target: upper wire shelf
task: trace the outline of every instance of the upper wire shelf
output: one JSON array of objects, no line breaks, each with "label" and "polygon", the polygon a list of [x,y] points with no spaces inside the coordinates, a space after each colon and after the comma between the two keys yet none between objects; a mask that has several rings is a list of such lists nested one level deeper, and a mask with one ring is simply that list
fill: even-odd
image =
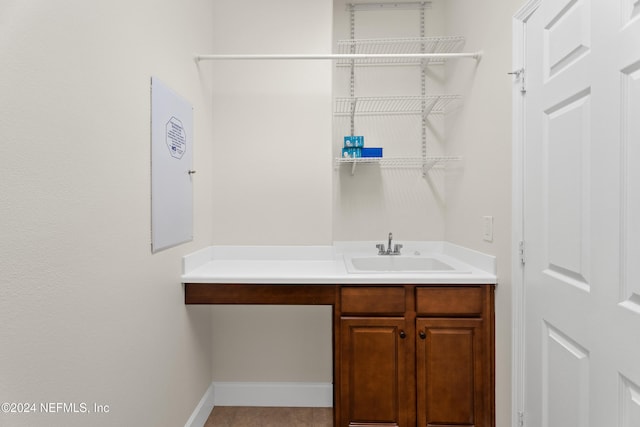
[{"label": "upper wire shelf", "polygon": [[447,107],[453,102],[462,98],[458,95],[429,95],[425,96],[398,96],[372,97],[336,98],[335,103],[335,115],[346,115],[405,114],[421,114],[425,117],[431,114],[442,114],[446,112]]},{"label": "upper wire shelf", "polygon": [[470,58],[478,60],[482,57],[482,52],[458,52],[464,44],[464,37],[419,37],[417,38],[371,39],[342,40],[337,42],[339,53],[329,54],[202,54],[194,56],[196,61],[211,60],[334,60],[339,65],[364,64],[374,65],[387,64],[426,64],[442,63],[451,58]]},{"label": "upper wire shelf", "polygon": [[[338,40],[337,45],[338,53],[344,55],[348,54],[355,55],[371,55],[371,57],[338,60],[337,65],[350,66],[352,62],[359,65],[403,64],[442,63],[449,58],[465,56],[480,59],[481,52],[471,53],[459,53],[465,42],[465,38],[460,36],[444,36],[440,37],[387,38]],[[377,57],[377,55],[398,55],[398,57]],[[425,57],[413,56],[426,53]]]}]

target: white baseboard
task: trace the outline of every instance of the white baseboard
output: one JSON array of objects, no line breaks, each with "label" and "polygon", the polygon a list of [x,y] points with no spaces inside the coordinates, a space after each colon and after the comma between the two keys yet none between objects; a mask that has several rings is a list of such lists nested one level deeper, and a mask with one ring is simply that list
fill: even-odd
[{"label": "white baseboard", "polygon": [[205,424],[215,404],[214,399],[214,384],[212,383],[208,388],[192,414],[186,423],[184,427],[203,427]]},{"label": "white baseboard", "polygon": [[310,383],[288,382],[267,383],[231,382],[216,382],[212,384],[214,391],[214,406],[262,406],[285,407],[333,407],[333,385],[329,383]]}]

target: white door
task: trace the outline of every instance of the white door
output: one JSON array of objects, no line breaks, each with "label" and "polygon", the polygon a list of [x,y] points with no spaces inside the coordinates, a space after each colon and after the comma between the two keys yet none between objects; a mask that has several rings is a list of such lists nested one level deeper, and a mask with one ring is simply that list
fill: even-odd
[{"label": "white door", "polygon": [[544,0],[526,23],[525,75],[524,220],[525,263],[524,272],[525,336],[524,423],[529,427],[640,427],[640,0]]}]

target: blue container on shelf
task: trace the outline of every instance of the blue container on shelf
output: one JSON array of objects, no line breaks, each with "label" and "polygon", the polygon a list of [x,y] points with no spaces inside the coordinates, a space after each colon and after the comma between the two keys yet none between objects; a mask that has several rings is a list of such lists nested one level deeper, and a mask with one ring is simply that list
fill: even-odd
[{"label": "blue container on shelf", "polygon": [[383,148],[379,147],[367,147],[365,148],[361,148],[361,157],[383,158]]},{"label": "blue container on shelf", "polygon": [[344,139],[344,145],[342,145],[346,148],[362,148],[364,145],[364,136],[345,136]]}]

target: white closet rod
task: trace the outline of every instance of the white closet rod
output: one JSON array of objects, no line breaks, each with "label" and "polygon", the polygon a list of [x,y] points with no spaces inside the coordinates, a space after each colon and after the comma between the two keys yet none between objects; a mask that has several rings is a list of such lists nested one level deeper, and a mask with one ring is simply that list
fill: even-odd
[{"label": "white closet rod", "polygon": [[210,60],[337,60],[380,59],[412,59],[438,59],[461,58],[472,58],[478,60],[482,57],[483,51],[468,53],[416,53],[394,54],[222,54],[196,55],[195,61]]}]

